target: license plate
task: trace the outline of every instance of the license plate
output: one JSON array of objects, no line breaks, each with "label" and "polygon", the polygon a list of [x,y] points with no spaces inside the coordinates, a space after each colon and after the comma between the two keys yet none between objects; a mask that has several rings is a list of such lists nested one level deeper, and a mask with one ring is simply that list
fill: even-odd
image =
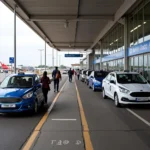
[{"label": "license plate", "polygon": [[3,104],[2,103],[1,108],[15,108],[17,106],[14,104]]},{"label": "license plate", "polygon": [[142,99],[136,98],[136,101],[147,101],[147,99]]}]

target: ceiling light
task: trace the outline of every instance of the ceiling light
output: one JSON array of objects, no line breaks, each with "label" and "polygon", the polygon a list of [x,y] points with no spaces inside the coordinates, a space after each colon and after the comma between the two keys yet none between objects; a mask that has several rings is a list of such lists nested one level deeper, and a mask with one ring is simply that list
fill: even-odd
[{"label": "ceiling light", "polygon": [[144,22],[145,25],[147,22]]},{"label": "ceiling light", "polygon": [[138,28],[142,26],[140,25],[138,25]]}]

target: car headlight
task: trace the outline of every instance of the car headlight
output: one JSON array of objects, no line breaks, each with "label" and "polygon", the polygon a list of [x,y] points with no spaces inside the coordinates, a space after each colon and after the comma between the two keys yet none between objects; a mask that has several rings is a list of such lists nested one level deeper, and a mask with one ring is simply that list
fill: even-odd
[{"label": "car headlight", "polygon": [[26,93],[23,97],[23,99],[27,99],[32,97],[33,95],[33,91]]},{"label": "car headlight", "polygon": [[124,88],[120,87],[119,88],[120,92],[128,94],[130,91]]}]

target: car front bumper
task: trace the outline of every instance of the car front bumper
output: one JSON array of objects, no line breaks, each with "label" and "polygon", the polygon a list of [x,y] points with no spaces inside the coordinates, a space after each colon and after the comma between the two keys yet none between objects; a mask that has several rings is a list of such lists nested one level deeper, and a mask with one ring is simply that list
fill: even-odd
[{"label": "car front bumper", "polygon": [[129,95],[121,93],[121,95],[119,99],[119,102],[122,104],[150,104],[150,97],[133,97]]},{"label": "car front bumper", "polygon": [[[28,99],[26,103],[25,101],[27,100],[24,100],[18,103],[4,103],[0,103],[0,113],[15,113],[19,112],[32,111],[34,108],[34,100],[32,99],[29,100]],[[11,108],[9,107],[2,108],[3,105],[6,105],[6,104],[10,105],[8,104],[12,104],[16,106],[12,108],[11,106]]]}]

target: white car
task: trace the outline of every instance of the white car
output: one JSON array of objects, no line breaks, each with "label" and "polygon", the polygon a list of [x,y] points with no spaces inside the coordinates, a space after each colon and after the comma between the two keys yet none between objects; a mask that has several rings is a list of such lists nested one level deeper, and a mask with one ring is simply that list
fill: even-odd
[{"label": "white car", "polygon": [[145,78],[141,75],[137,73],[127,72],[112,72],[107,75],[107,77],[102,81],[103,98],[109,97],[115,101],[115,104],[118,108],[122,103],[123,105],[128,104],[150,104],[150,85]]}]

